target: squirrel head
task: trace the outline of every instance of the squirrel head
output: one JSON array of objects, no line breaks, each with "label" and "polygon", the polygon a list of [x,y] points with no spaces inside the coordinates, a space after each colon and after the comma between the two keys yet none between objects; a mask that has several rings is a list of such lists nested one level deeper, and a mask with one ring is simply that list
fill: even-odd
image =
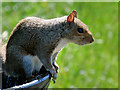
[{"label": "squirrel head", "polygon": [[68,29],[66,31],[67,34],[65,35],[68,35],[67,38],[68,39],[73,43],[80,45],[88,44],[93,42],[94,40],[94,39],[91,32],[89,31],[88,26],[83,23],[82,21],[77,18],[77,13],[74,9],[72,12],[73,13],[70,13],[67,17]]}]

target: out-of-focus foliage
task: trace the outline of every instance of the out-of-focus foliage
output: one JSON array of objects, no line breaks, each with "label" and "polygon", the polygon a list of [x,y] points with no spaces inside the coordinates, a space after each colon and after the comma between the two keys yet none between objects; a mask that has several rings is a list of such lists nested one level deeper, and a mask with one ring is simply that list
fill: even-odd
[{"label": "out-of-focus foliage", "polygon": [[55,84],[51,83],[49,87],[65,88],[72,88],[76,87],[81,88],[117,88],[118,86],[118,8],[117,3],[96,3],[88,2],[84,3],[78,2],[60,2],[56,3],[40,2],[35,3],[29,2],[19,2],[15,3],[11,2],[6,2],[2,3],[2,32],[7,31],[9,36],[11,34],[10,33],[18,22],[22,19],[29,16],[35,16],[47,19],[64,16],[64,15],[68,15],[72,10],[76,10],[78,14],[78,18],[81,20],[86,24],[87,24],[95,39],[94,43],[90,45],[80,46],[74,44],[70,44],[61,51],[58,56],[57,62],[60,67],[57,80]]},{"label": "out-of-focus foliage", "polygon": [[119,2],[119,0],[0,0],[3,2]]}]

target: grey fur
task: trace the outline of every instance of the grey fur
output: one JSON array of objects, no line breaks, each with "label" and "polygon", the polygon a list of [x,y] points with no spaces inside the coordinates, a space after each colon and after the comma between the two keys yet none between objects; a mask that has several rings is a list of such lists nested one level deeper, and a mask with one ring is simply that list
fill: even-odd
[{"label": "grey fur", "polygon": [[[59,44],[62,39],[66,39],[68,42],[69,43],[75,43],[81,45],[85,44],[89,44],[92,39],[93,41],[93,39],[92,35],[88,29],[88,27],[82,22],[78,19],[76,18],[75,17],[73,22],[68,22],[67,20],[67,16],[62,17],[53,19],[49,19],[47,20],[35,17],[29,17],[22,20],[18,23],[11,34],[11,35],[8,41],[6,51],[6,57],[5,66],[6,71],[12,75],[12,73],[17,76],[28,77],[30,77],[32,74],[33,68],[32,63],[29,57],[23,58],[28,55],[35,56],[37,56],[42,63],[48,71],[50,71],[53,77],[54,81],[56,80],[57,76],[56,74],[55,59],[59,51],[59,49],[54,53],[53,53],[56,48]],[[79,34],[77,31],[77,28],[80,27],[82,28],[87,32],[83,34]],[[52,61],[54,63],[51,63],[51,59]],[[25,68],[28,67],[29,65],[29,68]],[[61,46],[60,48],[62,48]]]}]

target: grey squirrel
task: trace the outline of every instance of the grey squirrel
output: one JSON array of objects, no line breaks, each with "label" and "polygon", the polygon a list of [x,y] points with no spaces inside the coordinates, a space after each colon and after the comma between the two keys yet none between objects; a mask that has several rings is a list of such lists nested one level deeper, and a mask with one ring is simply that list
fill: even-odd
[{"label": "grey squirrel", "polygon": [[53,78],[54,83],[56,80],[59,67],[58,66],[55,62],[57,55],[62,48],[69,43],[74,43],[80,45],[89,44],[93,42],[95,40],[94,39],[91,32],[89,30],[87,26],[81,20],[77,19],[77,13],[74,9],[68,16],[64,16],[59,18],[49,19],[43,19],[35,17],[28,17],[20,21],[13,30],[11,34],[7,43],[6,50],[6,58],[5,58],[3,63],[3,67],[6,71],[6,72],[12,76],[17,77],[22,76],[20,77],[25,77],[27,78],[32,77],[32,73],[36,71],[38,73],[42,65],[46,68],[46,70],[50,72]]}]

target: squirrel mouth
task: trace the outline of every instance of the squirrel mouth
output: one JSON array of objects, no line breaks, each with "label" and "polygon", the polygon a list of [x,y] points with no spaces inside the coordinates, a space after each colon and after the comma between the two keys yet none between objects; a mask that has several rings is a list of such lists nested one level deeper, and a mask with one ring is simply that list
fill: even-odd
[{"label": "squirrel mouth", "polygon": [[89,44],[91,43],[85,42],[80,42],[75,44],[82,45]]},{"label": "squirrel mouth", "polygon": [[74,44],[80,45],[84,45],[85,43],[78,42]]},{"label": "squirrel mouth", "polygon": [[84,45],[86,43],[81,43],[78,45]]}]

